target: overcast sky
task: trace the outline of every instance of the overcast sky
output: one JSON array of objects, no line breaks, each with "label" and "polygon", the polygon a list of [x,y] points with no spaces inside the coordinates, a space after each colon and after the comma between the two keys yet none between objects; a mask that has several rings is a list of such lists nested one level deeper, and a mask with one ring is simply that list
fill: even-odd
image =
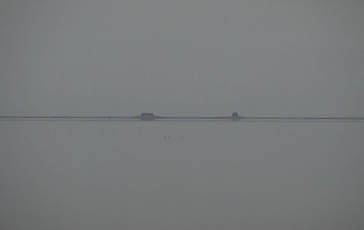
[{"label": "overcast sky", "polygon": [[128,1],[107,0],[101,1],[79,0],[1,0],[0,9],[0,99],[1,115],[133,115],[145,112],[167,115],[224,115],[236,111],[244,115],[363,116],[364,74],[364,2],[360,0],[318,0],[313,1],[283,0],[242,1],[168,0]]}]

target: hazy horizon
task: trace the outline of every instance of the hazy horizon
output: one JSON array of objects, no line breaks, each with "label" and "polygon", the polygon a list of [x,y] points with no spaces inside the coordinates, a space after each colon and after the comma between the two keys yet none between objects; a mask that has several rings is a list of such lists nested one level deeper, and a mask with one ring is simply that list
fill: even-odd
[{"label": "hazy horizon", "polygon": [[[132,116],[147,112],[165,116],[228,116],[237,111],[240,116],[364,117],[364,13],[364,0],[263,0],[259,1],[169,0],[1,0],[0,8],[0,116]],[[364,229],[364,150],[364,122],[358,122],[187,122],[149,121],[143,122],[71,121],[6,121],[0,120],[0,229],[54,230],[139,229],[158,230],[217,229],[296,229],[351,230]]]}]

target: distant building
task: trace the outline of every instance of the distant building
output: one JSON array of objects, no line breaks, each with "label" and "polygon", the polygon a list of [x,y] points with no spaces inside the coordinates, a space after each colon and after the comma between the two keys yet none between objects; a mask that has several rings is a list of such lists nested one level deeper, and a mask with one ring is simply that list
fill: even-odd
[{"label": "distant building", "polygon": [[240,118],[239,114],[237,112],[233,112],[231,116],[232,120],[239,120]]},{"label": "distant building", "polygon": [[140,115],[140,119],[143,120],[154,120],[158,117],[156,116],[152,113],[143,113]]},{"label": "distant building", "polygon": [[145,116],[150,117],[156,116],[152,113],[142,113],[141,116]]}]

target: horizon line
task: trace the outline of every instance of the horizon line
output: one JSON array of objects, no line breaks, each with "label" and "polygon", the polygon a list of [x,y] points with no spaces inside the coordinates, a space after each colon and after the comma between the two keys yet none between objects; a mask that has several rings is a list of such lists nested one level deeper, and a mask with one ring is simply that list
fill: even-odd
[{"label": "horizon line", "polygon": [[159,116],[152,113],[143,113],[137,116],[78,116],[66,115],[44,116],[0,116],[0,121],[129,121],[153,121],[157,120],[162,121],[216,121],[220,120],[235,121],[248,121],[252,122],[267,121],[275,122],[284,121],[350,121],[364,121],[364,117],[357,117],[347,116],[341,117],[333,116],[329,117],[311,116],[313,117],[307,116],[240,116],[235,111],[232,115],[228,116]]}]

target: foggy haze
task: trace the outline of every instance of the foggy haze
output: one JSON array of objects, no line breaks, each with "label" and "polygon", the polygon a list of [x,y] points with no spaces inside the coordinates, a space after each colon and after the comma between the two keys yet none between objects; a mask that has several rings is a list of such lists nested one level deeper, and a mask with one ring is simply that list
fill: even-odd
[{"label": "foggy haze", "polygon": [[[148,112],[164,116],[224,116],[236,111],[242,116],[348,116],[363,117],[364,79],[364,2],[359,0],[305,0],[219,1],[193,0],[106,0],[102,1],[78,0],[1,0],[0,8],[0,116],[130,116]],[[164,121],[108,122],[0,121],[0,229],[7,229],[220,229],[364,229],[364,154],[364,122],[245,123],[241,122],[168,122]]]},{"label": "foggy haze", "polygon": [[1,3],[1,54],[0,58],[1,76],[0,102],[2,115],[135,115],[145,111],[169,115],[202,115],[209,114],[224,115],[235,111],[249,115],[311,115],[364,116],[364,111],[360,103],[363,96],[364,81],[362,61],[364,57],[363,2],[358,0],[342,1],[233,1],[84,1],[80,0],[50,1],[34,1],[6,0]]}]

